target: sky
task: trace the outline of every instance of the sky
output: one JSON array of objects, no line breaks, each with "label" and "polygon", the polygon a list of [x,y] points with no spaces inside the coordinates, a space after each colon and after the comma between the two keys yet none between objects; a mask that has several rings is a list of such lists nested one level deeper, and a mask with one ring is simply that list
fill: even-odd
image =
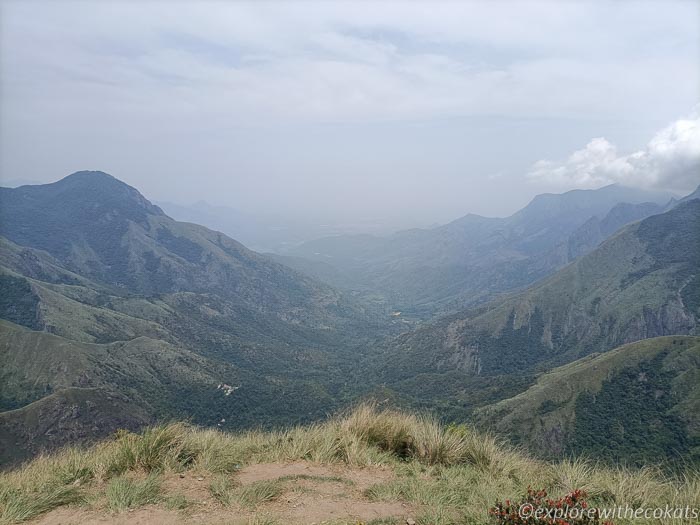
[{"label": "sky", "polygon": [[695,1],[543,2],[516,1],[438,2],[201,2],[0,0],[0,181],[50,182],[82,169],[103,170],[138,188],[149,199],[187,204],[202,200],[248,212],[314,217],[326,221],[381,220],[401,228],[444,222],[471,212],[498,217],[512,213],[539,193],[598,187],[610,183],[686,192],[700,184],[700,3]]}]

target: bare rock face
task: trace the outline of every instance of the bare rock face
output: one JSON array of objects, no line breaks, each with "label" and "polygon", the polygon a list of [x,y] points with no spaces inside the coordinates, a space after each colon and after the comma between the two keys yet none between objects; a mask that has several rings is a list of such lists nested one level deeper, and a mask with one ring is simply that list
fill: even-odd
[{"label": "bare rock face", "polygon": [[678,300],[674,300],[657,309],[645,308],[628,326],[620,342],[625,343],[637,341],[642,339],[674,334],[687,335],[695,333],[697,326],[697,318]]}]

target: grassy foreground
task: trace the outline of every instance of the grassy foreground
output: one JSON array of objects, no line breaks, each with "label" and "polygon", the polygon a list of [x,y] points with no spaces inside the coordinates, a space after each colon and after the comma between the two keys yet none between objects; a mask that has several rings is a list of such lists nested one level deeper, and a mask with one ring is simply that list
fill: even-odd
[{"label": "grassy foreground", "polygon": [[[110,516],[149,505],[181,513],[204,512],[197,503],[170,489],[165,479],[201,475],[213,503],[207,507],[229,518],[227,523],[284,523],[263,512],[265,504],[277,500],[293,480],[284,477],[247,484],[238,483],[237,473],[248,465],[302,461],[315,465],[330,465],[339,470],[384,467],[392,476],[362,490],[362,498],[369,502],[402,502],[414,509],[417,524],[488,523],[487,509],[498,499],[518,498],[531,486],[546,489],[551,495],[562,495],[579,488],[588,491],[590,503],[600,506],[624,505],[649,507],[697,505],[700,500],[700,474],[694,471],[672,478],[653,468],[635,470],[606,468],[583,460],[549,463],[537,461],[491,437],[463,428],[445,428],[430,418],[363,405],[323,423],[276,432],[252,431],[234,434],[173,423],[149,429],[140,434],[120,432],[114,438],[85,450],[69,449],[36,459],[22,467],[0,475],[0,523],[13,523],[32,520],[56,508],[68,506]],[[404,519],[386,517],[375,523],[405,523]],[[350,483],[340,476],[315,481]],[[646,523],[687,523],[691,521],[661,520]]]}]

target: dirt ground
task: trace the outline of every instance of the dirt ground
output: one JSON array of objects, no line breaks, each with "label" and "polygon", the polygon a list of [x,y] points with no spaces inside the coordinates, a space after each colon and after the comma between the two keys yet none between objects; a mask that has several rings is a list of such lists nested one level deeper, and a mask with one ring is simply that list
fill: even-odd
[{"label": "dirt ground", "polygon": [[77,506],[55,509],[32,522],[43,525],[93,525],[104,524],[127,525],[168,525],[197,524],[236,525],[264,523],[269,520],[279,524],[320,525],[326,523],[364,523],[381,518],[397,518],[400,523],[412,522],[416,509],[409,504],[398,502],[371,502],[363,494],[364,490],[373,485],[389,481],[395,476],[389,469],[322,466],[304,462],[289,463],[259,464],[247,466],[232,476],[232,481],[243,486],[262,481],[283,479],[285,490],[275,500],[259,504],[254,510],[233,505],[227,508],[213,498],[208,487],[211,480],[204,475],[188,472],[182,477],[176,474],[168,475],[163,482],[163,495],[177,494],[185,497],[189,503],[184,510],[168,510],[164,504],[151,505],[115,514],[108,511],[91,510]]}]

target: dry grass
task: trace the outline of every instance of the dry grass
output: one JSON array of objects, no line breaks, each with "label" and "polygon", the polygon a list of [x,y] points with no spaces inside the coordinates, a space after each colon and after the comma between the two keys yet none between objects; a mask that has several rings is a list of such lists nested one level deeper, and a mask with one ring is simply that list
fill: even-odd
[{"label": "dry grass", "polygon": [[131,477],[123,475],[116,478],[110,481],[105,490],[105,494],[107,502],[107,507],[112,511],[118,512],[148,504],[158,502],[161,489],[161,485],[160,480],[157,475],[153,474],[144,479],[135,479]]},{"label": "dry grass", "polygon": [[[656,469],[631,470],[606,468],[587,461],[540,462],[495,439],[461,427],[446,428],[429,418],[363,405],[324,423],[276,432],[249,432],[230,434],[177,424],[154,427],[139,434],[119,433],[112,439],[86,450],[67,449],[54,455],[41,457],[18,469],[0,475],[0,523],[14,523],[29,520],[56,507],[79,504],[115,512],[156,502],[169,508],[185,508],[188,502],[175,494],[161,494],[160,476],[165,473],[189,471],[208,474],[210,494],[223,506],[234,505],[255,508],[275,499],[283,489],[285,479],[240,486],[235,483],[235,471],[248,464],[305,460],[321,464],[350,465],[354,467],[382,465],[395,470],[394,481],[371,487],[364,493],[369,500],[412,502],[421,510],[417,523],[484,523],[486,509],[497,499],[516,498],[530,485],[545,488],[553,494],[563,494],[575,488],[587,489],[595,503],[638,506],[693,505],[700,501],[700,474],[690,469],[682,478],[670,479]],[[661,525],[680,524],[661,520]]]}]

